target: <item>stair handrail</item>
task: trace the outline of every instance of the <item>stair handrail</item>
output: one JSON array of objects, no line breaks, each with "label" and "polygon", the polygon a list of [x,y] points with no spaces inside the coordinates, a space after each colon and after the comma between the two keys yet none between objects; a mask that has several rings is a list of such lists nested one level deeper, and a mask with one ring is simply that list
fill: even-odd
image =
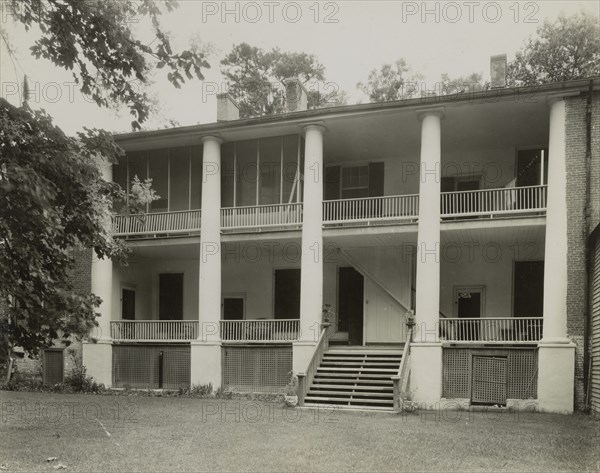
[{"label": "stair handrail", "polygon": [[404,398],[407,392],[409,375],[409,365],[410,351],[413,334],[413,328],[415,324],[414,319],[410,313],[407,316],[407,336],[403,351],[398,373],[390,378],[393,380],[393,396],[394,410],[401,411],[403,408]]},{"label": "stair handrail", "polygon": [[303,406],[305,398],[309,388],[313,381],[317,370],[321,362],[324,353],[328,348],[329,345],[327,333],[330,324],[326,323],[323,323],[319,338],[314,348],[313,353],[305,371],[296,373],[298,380],[298,390],[297,394],[298,398],[298,406]]},{"label": "stair handrail", "polygon": [[374,277],[357,259],[352,256],[349,252],[342,248],[338,248],[338,254],[340,255],[362,275],[368,279],[385,295],[402,310],[406,311],[410,310],[404,303],[393,294]]}]

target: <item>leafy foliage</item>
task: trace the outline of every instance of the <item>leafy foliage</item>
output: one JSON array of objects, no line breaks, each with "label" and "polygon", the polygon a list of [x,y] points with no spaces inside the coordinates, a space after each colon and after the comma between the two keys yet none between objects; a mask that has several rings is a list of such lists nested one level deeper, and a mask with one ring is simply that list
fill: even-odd
[{"label": "leafy foliage", "polygon": [[[202,51],[196,47],[177,53],[173,52],[168,35],[160,26],[159,18],[162,12],[158,5],[163,5],[169,12],[177,6],[176,0],[157,2],[150,0],[10,0],[14,18],[29,30],[34,26],[39,26],[39,37],[30,49],[35,57],[48,59],[58,66],[71,71],[83,94],[90,97],[100,106],[107,107],[118,102],[128,106],[133,117],[132,126],[136,130],[148,117],[150,108],[148,96],[136,83],[145,84],[151,63],[160,69],[166,68],[168,80],[177,88],[188,79],[204,79],[201,69],[210,67]],[[145,44],[134,36],[129,26],[142,17],[150,18],[155,38],[151,44]]]},{"label": "leafy foliage", "polygon": [[124,258],[125,252],[124,245],[110,236],[106,220],[112,206],[113,199],[123,199],[123,192],[116,184],[104,181],[96,162],[100,155],[111,164],[121,152],[108,132],[86,129],[75,138],[67,137],[44,112],[33,112],[26,107],[17,108],[0,98],[0,302],[5,308],[0,316],[0,331],[7,334],[13,345],[19,345],[32,354],[61,337],[67,345],[69,335],[84,336],[95,326],[95,309],[100,303],[99,297],[89,294],[77,294],[69,281],[69,274],[74,262],[74,248],[93,248],[99,257]]},{"label": "leafy foliage", "polygon": [[473,73],[469,75],[455,78],[450,78],[448,74],[444,73],[441,78],[440,87],[440,91],[441,95],[445,95],[467,93],[471,93],[484,90],[487,86],[483,81],[482,73]]},{"label": "leafy foliage", "polygon": [[600,75],[600,27],[597,18],[583,12],[572,16],[562,16],[552,23],[547,21],[537,29],[537,37],[529,39],[525,46],[516,55],[515,60],[509,64],[507,74],[507,83],[514,86],[523,86],[557,82],[596,76]]},{"label": "leafy foliage", "polygon": [[[268,51],[250,45],[246,43],[242,43],[233,47],[232,51],[221,61],[223,74],[227,81],[228,90],[237,100],[240,107],[240,116],[245,117],[269,115],[283,112],[285,105],[285,90],[283,81],[289,78],[298,77],[302,83],[306,84],[310,81],[324,81],[324,66],[318,62],[314,55],[292,52],[282,52],[278,47]],[[343,97],[337,89],[318,91],[310,91],[308,98],[308,108],[318,108],[343,101]]]},{"label": "leafy foliage", "polygon": [[410,69],[403,58],[397,60],[394,64],[383,64],[379,70],[374,69],[370,72],[366,83],[361,82],[356,85],[361,91],[368,95],[371,102],[380,102],[400,100],[410,98],[416,95],[420,90],[420,82],[424,77],[419,74],[410,74]]}]

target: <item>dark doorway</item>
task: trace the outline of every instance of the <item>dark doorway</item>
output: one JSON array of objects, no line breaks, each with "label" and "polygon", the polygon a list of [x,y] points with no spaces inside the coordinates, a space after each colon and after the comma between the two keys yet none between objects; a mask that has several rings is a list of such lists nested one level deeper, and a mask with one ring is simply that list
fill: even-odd
[{"label": "dark doorway", "polygon": [[544,261],[522,261],[514,263],[514,292],[513,313],[515,317],[543,317]]},{"label": "dark doorway", "polygon": [[[482,294],[481,290],[461,289],[457,289],[456,297],[457,311],[457,317],[462,319],[466,318],[469,319],[481,317],[482,298]],[[458,334],[459,340],[466,341],[475,341],[479,340],[479,325],[478,321],[472,321],[467,320],[463,321],[458,321]]]},{"label": "dark doorway", "polygon": [[[544,261],[523,261],[514,263],[513,313],[514,317],[543,317],[544,279]],[[514,330],[519,332],[517,335],[520,340],[528,340],[535,341],[541,330],[538,326],[542,321],[528,321],[526,326],[515,322]]]},{"label": "dark doorway", "polygon": [[363,345],[363,319],[364,279],[362,275],[352,267],[340,267],[339,272],[338,313],[338,331],[343,332],[348,332],[348,341],[350,345]]},{"label": "dark doorway", "polygon": [[[544,149],[531,149],[527,150],[519,150],[517,154],[517,173],[516,186],[520,187],[527,186],[534,186],[547,183],[548,165],[548,151]],[[541,178],[542,170],[542,153],[544,157],[544,172],[543,183]]]},{"label": "dark doorway", "polygon": [[275,293],[274,314],[275,319],[300,319],[300,269],[280,269],[275,271],[275,280],[274,289]]},{"label": "dark doorway", "polygon": [[240,297],[239,298],[227,297],[223,299],[223,320],[243,320],[244,316],[244,299]]},{"label": "dark doorway", "polygon": [[183,320],[183,273],[164,273],[159,275],[159,320]]},{"label": "dark doorway", "polygon": [[131,289],[123,288],[122,291],[122,296],[121,300],[122,304],[121,313],[123,320],[135,320],[135,290]]}]

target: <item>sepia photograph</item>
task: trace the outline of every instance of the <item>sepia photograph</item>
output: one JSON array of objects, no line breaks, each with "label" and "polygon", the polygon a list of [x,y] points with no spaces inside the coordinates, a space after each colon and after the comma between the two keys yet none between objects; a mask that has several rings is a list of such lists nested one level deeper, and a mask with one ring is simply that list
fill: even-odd
[{"label": "sepia photograph", "polygon": [[382,0],[211,1],[195,0],[0,0],[0,472],[496,472],[600,472],[600,2],[585,0],[420,1]]}]

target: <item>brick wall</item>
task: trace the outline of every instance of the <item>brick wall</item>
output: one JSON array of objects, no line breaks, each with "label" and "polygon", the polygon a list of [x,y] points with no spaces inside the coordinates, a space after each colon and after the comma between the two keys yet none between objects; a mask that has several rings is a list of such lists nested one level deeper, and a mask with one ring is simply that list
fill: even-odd
[{"label": "brick wall", "polygon": [[[75,250],[75,265],[70,276],[70,281],[77,293],[85,294],[91,292],[91,250]],[[66,377],[75,367],[81,364],[82,356],[82,343],[75,338],[67,348],[63,343],[55,342],[53,348],[64,348],[64,373]],[[33,377],[41,379],[43,375],[42,366],[43,355],[33,358],[26,357],[16,360],[16,368],[18,372]]]},{"label": "brick wall", "polygon": [[[576,408],[583,408],[584,394],[583,372],[584,346],[584,334],[586,319],[586,259],[585,248],[587,236],[585,222],[586,174],[586,97],[584,93],[580,96],[566,99],[566,149],[567,171],[568,245],[568,259],[567,328],[569,336],[576,344],[575,389],[575,400]],[[595,93],[593,99],[592,134],[593,138],[592,151],[595,161],[591,176],[592,207],[590,232],[600,219],[600,165],[598,161],[600,122],[600,93]]]}]

